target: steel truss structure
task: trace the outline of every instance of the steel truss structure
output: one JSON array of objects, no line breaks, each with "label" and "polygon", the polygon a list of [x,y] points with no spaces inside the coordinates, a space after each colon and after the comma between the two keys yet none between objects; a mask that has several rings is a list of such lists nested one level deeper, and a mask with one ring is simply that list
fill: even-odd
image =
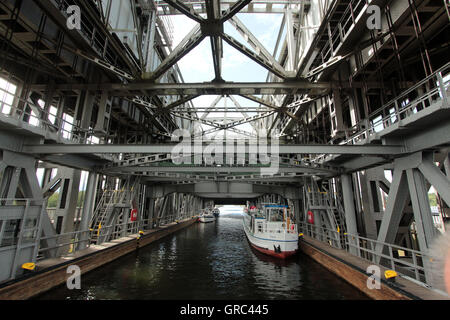
[{"label": "steel truss structure", "polygon": [[[301,231],[330,245],[377,264],[394,268],[403,275],[438,290],[442,287],[432,279],[433,264],[427,259],[431,245],[443,230],[450,216],[450,110],[449,16],[446,1],[334,0],[133,0],[127,1],[5,0],[0,6],[0,283],[20,277],[22,263],[71,254],[90,246],[197,215],[202,208],[219,204],[279,202],[292,207]],[[177,63],[208,37],[215,77],[204,83],[186,83]],[[224,46],[228,46],[268,71],[265,82],[231,82],[224,79]],[[244,15],[280,15],[281,21],[274,48],[269,48],[246,27]],[[183,15],[196,24],[177,45],[174,43],[172,15]],[[82,12],[79,29],[68,28],[69,5],[77,5]],[[368,29],[369,5],[379,6],[381,14],[378,29]],[[199,96],[215,96],[211,105],[199,105]],[[225,32],[224,24],[234,29],[239,38]],[[306,221],[309,210],[315,215],[314,225]],[[436,206],[430,206],[429,191],[433,191]],[[129,210],[137,210],[138,216],[132,219]],[[399,251],[406,252],[404,259],[397,256]]]}]

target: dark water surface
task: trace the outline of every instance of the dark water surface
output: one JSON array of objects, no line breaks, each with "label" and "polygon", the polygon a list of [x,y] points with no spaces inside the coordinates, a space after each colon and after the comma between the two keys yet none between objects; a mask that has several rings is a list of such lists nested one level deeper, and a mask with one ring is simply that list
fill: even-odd
[{"label": "dark water surface", "polygon": [[214,299],[347,299],[367,299],[367,297],[308,257],[300,254],[284,262],[261,254],[250,247],[243,230],[241,217],[221,217],[214,223],[203,224],[198,223],[147,246],[134,253],[125,256],[105,266],[81,276],[81,290],[68,290],[64,284],[42,295],[37,299],[195,299],[209,300]]}]

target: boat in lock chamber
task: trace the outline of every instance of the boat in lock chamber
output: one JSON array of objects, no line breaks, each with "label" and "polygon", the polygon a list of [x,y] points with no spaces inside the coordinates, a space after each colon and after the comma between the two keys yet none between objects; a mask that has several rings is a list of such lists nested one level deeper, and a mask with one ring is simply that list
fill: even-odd
[{"label": "boat in lock chamber", "polygon": [[203,223],[213,222],[217,219],[216,218],[213,213],[209,210],[206,210],[206,209],[200,214],[199,219],[199,221]]},{"label": "boat in lock chamber", "polygon": [[246,236],[250,244],[257,250],[265,254],[279,258],[286,258],[295,254],[298,249],[298,235],[297,226],[288,206],[276,204],[262,204],[261,209],[254,206],[244,209],[244,214],[243,225]]},{"label": "boat in lock chamber", "polygon": [[212,212],[215,217],[218,218],[220,214],[220,212],[219,208],[214,208]]}]

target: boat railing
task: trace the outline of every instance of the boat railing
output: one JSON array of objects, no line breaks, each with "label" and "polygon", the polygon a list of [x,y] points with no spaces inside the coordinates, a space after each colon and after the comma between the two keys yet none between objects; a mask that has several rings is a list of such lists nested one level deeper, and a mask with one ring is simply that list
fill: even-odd
[{"label": "boat railing", "polygon": [[262,231],[266,232],[267,233],[288,233],[297,234],[298,232],[297,225],[294,223],[289,223],[289,225],[285,222],[266,222],[264,226]]}]

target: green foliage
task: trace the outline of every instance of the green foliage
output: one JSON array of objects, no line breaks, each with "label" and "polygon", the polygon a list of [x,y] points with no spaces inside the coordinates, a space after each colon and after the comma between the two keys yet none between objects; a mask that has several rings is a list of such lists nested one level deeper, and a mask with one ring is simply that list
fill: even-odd
[{"label": "green foliage", "polygon": [[84,191],[79,191],[78,195],[77,206],[78,207],[82,207],[83,205],[84,200],[85,196],[85,191],[83,190]]},{"label": "green foliage", "polygon": [[50,208],[56,208],[57,204],[57,200],[58,200],[59,193],[55,192],[57,193],[55,193],[49,197],[47,207]]},{"label": "green foliage", "polygon": [[437,199],[436,194],[432,193],[430,193],[428,194],[430,205],[431,206],[437,206]]},{"label": "green foliage", "polygon": [[[50,208],[56,208],[58,200],[59,194],[59,192],[55,192],[52,196],[49,197],[47,207]],[[82,207],[85,195],[85,191],[83,190],[78,193],[77,207]]]}]

